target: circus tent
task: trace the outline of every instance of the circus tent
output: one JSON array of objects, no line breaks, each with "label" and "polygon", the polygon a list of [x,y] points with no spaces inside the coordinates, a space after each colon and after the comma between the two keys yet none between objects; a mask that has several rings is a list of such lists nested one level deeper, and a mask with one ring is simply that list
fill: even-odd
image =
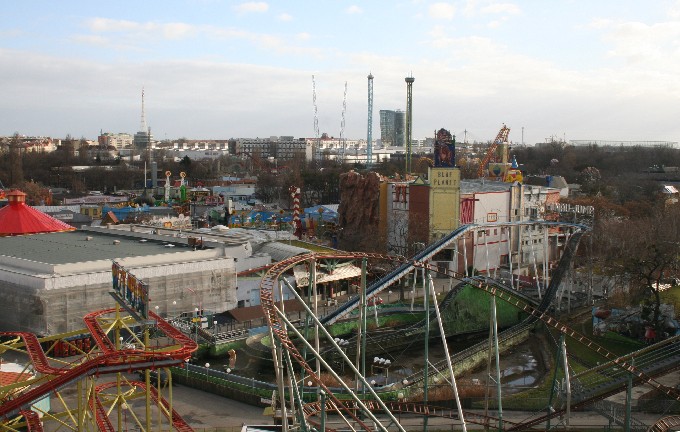
[{"label": "circus tent", "polygon": [[29,206],[25,202],[26,198],[26,194],[17,190],[13,190],[6,195],[10,204],[0,209],[0,236],[10,236],[41,233],[68,231],[75,230],[75,228]]}]

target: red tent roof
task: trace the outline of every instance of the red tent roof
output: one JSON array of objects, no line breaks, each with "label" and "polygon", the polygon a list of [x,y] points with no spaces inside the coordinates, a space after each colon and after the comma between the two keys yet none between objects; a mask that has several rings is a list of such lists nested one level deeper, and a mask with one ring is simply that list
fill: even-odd
[{"label": "red tent roof", "polygon": [[25,204],[26,194],[18,190],[14,190],[7,194],[9,205],[0,209],[0,236],[8,236],[39,233],[56,232],[75,230],[75,228],[46,214],[39,211]]}]

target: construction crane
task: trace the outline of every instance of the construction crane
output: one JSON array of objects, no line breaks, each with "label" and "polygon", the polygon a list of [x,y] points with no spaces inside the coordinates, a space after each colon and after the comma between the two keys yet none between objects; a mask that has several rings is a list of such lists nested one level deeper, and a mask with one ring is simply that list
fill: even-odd
[{"label": "construction crane", "polygon": [[344,137],[345,123],[346,104],[347,88],[347,81],[345,81],[343,99],[343,103],[341,119],[341,124],[340,133],[339,137],[342,148],[341,163],[345,162],[346,145],[346,141]]},{"label": "construction crane", "polygon": [[[485,176],[484,172],[492,158],[494,158],[498,145],[501,145],[507,141],[510,130],[504,123],[501,128],[496,137],[489,148],[484,158],[479,165],[477,175],[481,177]],[[506,157],[507,160],[507,154]]]},{"label": "construction crane", "polygon": [[[320,153],[319,129],[318,120],[318,115],[317,102],[316,91],[315,76],[312,74],[313,94],[314,120],[314,124],[315,142],[316,147],[315,152]],[[320,158],[317,154],[317,159],[321,159]]]}]

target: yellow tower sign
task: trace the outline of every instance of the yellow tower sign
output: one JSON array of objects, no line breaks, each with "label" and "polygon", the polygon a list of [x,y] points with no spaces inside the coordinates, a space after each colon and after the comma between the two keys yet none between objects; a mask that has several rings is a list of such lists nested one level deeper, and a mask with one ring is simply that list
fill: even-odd
[{"label": "yellow tower sign", "polygon": [[460,170],[457,168],[429,168],[430,190],[430,204],[429,208],[430,236],[431,241],[436,240],[448,234],[460,225]]}]

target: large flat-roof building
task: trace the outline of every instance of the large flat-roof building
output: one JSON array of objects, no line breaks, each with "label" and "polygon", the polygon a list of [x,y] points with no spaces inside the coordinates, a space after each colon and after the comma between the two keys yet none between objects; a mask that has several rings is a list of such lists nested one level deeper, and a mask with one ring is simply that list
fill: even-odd
[{"label": "large flat-roof building", "polygon": [[175,315],[183,311],[205,310],[222,311],[237,307],[235,258],[248,255],[243,245],[230,245],[203,242],[200,248],[190,244],[190,239],[165,237],[151,234],[90,227],[80,231],[7,237],[0,242],[0,297],[4,300],[0,305],[0,330],[28,331],[44,335],[76,330],[84,327],[82,315],[95,310],[112,307],[114,301],[109,293],[112,289],[112,261],[114,260],[149,285],[150,308],[163,315]]}]

